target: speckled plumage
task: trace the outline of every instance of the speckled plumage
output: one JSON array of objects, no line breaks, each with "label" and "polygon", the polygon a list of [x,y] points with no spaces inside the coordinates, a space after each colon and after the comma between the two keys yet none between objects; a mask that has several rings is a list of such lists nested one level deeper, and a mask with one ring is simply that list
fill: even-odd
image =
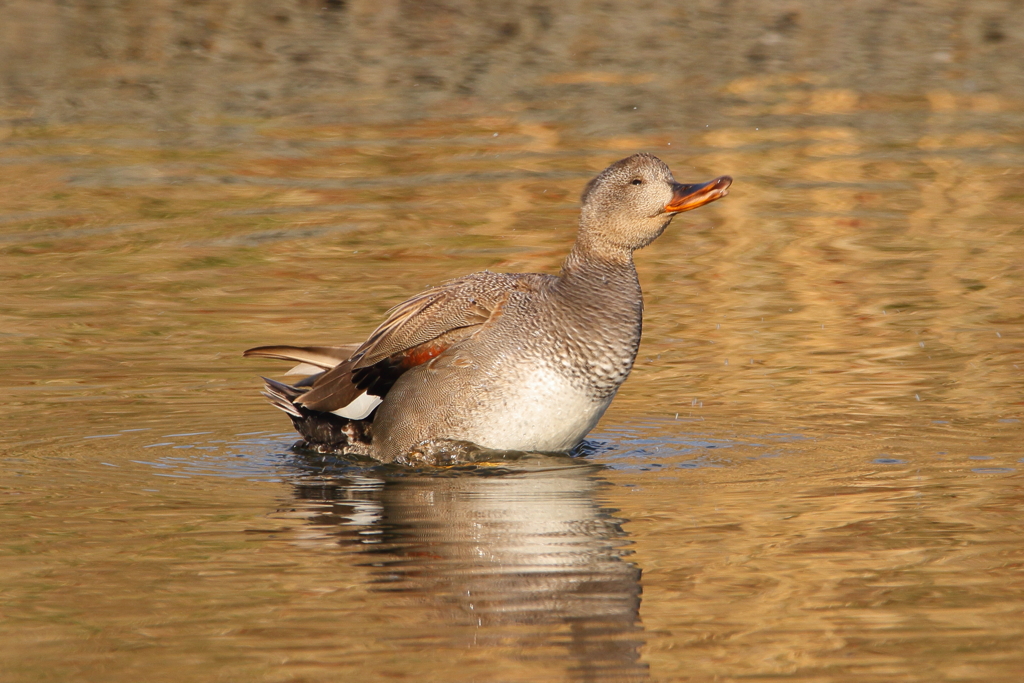
[{"label": "speckled plumage", "polygon": [[[385,322],[356,350],[326,347],[258,347],[245,355],[285,358],[324,370],[292,387],[268,380],[266,394],[276,406],[287,412],[309,448],[362,453],[386,462],[407,460],[409,454],[428,452],[445,443],[468,443],[495,450],[562,451],[572,448],[593,428],[630,372],[640,340],[644,301],[631,254],[660,235],[676,214],[724,196],[732,180],[725,177],[700,185],[678,185],[665,164],[651,155],[637,154],[615,163],[590,182],[584,191],[578,237],[559,275],[474,273],[422,293],[393,308]],[[345,412],[376,405],[375,396],[383,400],[365,419],[346,419]]]}]

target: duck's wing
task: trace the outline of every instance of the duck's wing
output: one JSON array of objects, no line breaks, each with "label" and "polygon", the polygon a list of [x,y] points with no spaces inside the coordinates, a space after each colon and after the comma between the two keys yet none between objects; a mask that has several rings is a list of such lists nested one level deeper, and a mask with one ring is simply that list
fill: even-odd
[{"label": "duck's wing", "polygon": [[317,378],[308,392],[297,398],[295,402],[311,409],[358,419],[368,416],[403,372],[437,357],[452,345],[473,335],[483,326],[500,316],[502,306],[513,292],[533,291],[549,285],[555,277],[537,274],[501,274],[484,271],[451,281],[417,295],[390,310],[388,317],[348,359]]},{"label": "duck's wing", "polygon": [[499,315],[502,306],[510,294],[517,291],[532,291],[544,286],[555,277],[536,274],[506,274],[484,271],[453,280],[415,296],[391,309],[386,319],[355,352],[356,368],[367,367],[395,354],[448,335],[456,330],[479,327]]},{"label": "duck's wing", "polygon": [[302,417],[302,412],[297,406],[302,398],[328,374],[328,380],[338,389],[330,404],[336,406],[328,410],[328,403],[308,407],[326,412],[334,412],[342,417],[357,420],[366,418],[380,402],[378,398],[366,396],[364,390],[356,387],[352,375],[354,362],[351,357],[360,345],[329,347],[320,346],[304,347],[279,345],[258,347],[246,350],[242,356],[269,358],[299,362],[285,374],[303,374],[308,376],[291,386],[265,378],[266,389],[264,393],[275,406],[296,417]]},{"label": "duck's wing", "polygon": [[329,370],[352,357],[361,345],[355,344],[337,346],[311,346],[307,347],[285,346],[263,346],[249,349],[243,352],[244,357],[261,357],[293,361],[299,363],[285,374],[301,374],[308,375]]}]

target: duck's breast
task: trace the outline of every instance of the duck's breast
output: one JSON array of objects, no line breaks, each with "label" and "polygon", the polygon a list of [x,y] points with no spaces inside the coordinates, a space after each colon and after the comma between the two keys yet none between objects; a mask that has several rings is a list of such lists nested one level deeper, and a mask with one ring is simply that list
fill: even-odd
[{"label": "duck's breast", "polygon": [[464,439],[485,447],[502,450],[541,451],[553,452],[569,450],[577,444],[592,430],[610,404],[614,394],[597,399],[559,371],[545,364],[539,363],[529,368],[521,368],[514,384],[506,384],[499,389],[492,389],[492,395],[481,402],[486,405],[486,416],[481,414],[470,424],[465,425]]}]

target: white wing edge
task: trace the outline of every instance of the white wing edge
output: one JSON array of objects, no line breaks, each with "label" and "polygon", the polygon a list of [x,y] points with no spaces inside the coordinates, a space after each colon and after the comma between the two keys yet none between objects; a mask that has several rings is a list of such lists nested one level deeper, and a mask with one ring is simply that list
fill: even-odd
[{"label": "white wing edge", "polygon": [[338,416],[353,420],[358,420],[365,419],[383,401],[380,397],[363,392],[363,393],[347,405],[332,412]]}]

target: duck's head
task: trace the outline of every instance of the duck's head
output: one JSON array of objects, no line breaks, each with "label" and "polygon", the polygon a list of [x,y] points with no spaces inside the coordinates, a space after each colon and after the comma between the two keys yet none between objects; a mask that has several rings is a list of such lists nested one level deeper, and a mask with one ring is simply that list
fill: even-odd
[{"label": "duck's head", "polygon": [[638,153],[612,164],[591,181],[583,191],[580,230],[581,236],[596,245],[614,250],[623,249],[631,251],[642,248],[658,237],[677,214],[697,208],[727,195],[732,179],[725,175],[706,183],[690,184],[677,183],[667,165],[652,154]]}]

